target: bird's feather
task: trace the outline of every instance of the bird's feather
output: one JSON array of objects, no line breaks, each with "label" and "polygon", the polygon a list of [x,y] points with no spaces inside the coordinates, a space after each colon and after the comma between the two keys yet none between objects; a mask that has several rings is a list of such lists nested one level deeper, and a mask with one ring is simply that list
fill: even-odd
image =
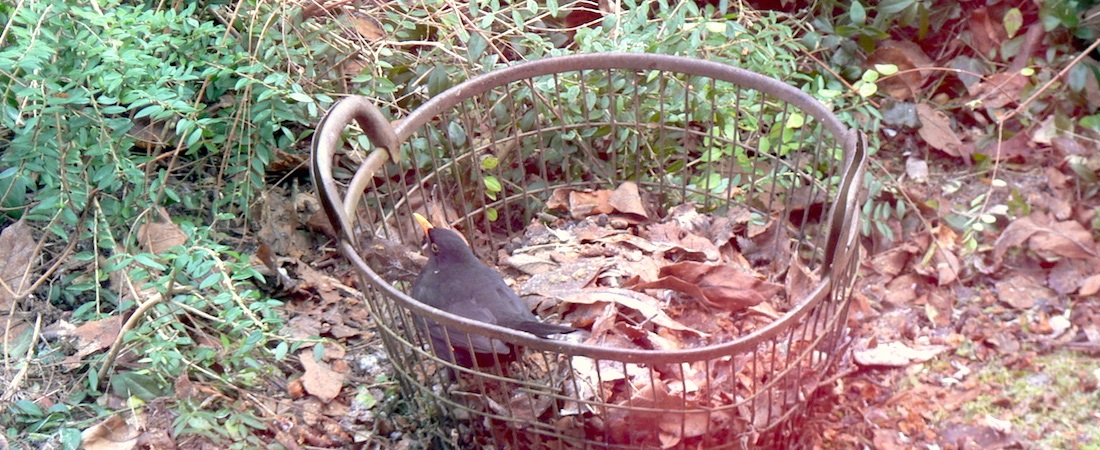
[{"label": "bird's feather", "polygon": [[[430,254],[428,262],[414,282],[411,291],[411,296],[424,303],[456,315],[479,321],[524,331],[540,337],[577,331],[571,327],[541,322],[496,271],[478,260],[461,236],[452,230],[431,228],[428,232]],[[418,319],[418,327],[430,334],[433,350],[437,356],[468,367],[472,364],[471,349],[475,357],[486,354],[503,356],[491,360],[503,359],[512,360],[516,358],[514,346],[487,337],[474,334],[468,335],[455,329],[432,322]]]}]

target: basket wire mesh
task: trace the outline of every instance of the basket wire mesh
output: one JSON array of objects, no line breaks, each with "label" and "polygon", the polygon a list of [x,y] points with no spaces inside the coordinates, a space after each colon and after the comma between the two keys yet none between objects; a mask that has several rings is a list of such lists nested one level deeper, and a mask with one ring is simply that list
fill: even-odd
[{"label": "basket wire mesh", "polygon": [[[857,201],[867,154],[861,134],[845,128],[822,104],[781,82],[723,64],[667,55],[611,53],[564,56],[523,63],[468,80],[430,99],[394,126],[364,97],[350,97],[336,104],[319,126],[314,145],[314,178],[328,218],[341,233],[339,248],[357,267],[375,323],[405,391],[422,409],[465,420],[496,448],[780,448],[800,443],[800,424],[816,388],[832,373],[846,343],[845,325],[852,277],[857,260]],[[812,274],[804,289],[789,293],[781,317],[736,339],[680,350],[620,348],[545,338],[475,321],[426,306],[406,295],[417,268],[411,253],[419,251],[423,236],[411,215],[431,210],[465,235],[482,258],[491,262],[531,221],[547,217],[546,203],[556,188],[611,189],[629,180],[667,207],[692,203],[700,213],[719,215],[745,207],[758,218],[777,217],[774,254],[783,256],[767,262],[778,284],[796,266]],[[526,349],[519,363],[466,367],[436,356],[423,331],[428,320],[445,326],[451,346],[471,348],[470,334],[484,336]],[[354,119],[359,122],[373,152],[339,151],[344,127]]]}]

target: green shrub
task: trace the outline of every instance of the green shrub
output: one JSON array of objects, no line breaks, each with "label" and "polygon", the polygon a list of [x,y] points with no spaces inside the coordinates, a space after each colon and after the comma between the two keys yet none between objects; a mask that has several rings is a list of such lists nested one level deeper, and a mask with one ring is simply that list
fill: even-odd
[{"label": "green shrub", "polygon": [[[0,16],[6,25],[0,37],[0,185],[1,227],[16,218],[28,222],[55,256],[68,255],[60,249],[72,243],[71,261],[37,292],[59,309],[71,310],[76,323],[132,314],[137,302],[156,302],[124,336],[125,349],[140,356],[136,367],[114,368],[101,374],[102,354],[88,359],[85,382],[55,399],[71,407],[43,412],[27,406],[0,417],[10,435],[33,442],[54,438],[71,447],[74,427],[86,426],[103,408],[86,402],[108,388],[116,396],[145,402],[169,392],[180,373],[197,371],[239,388],[254,387],[276,370],[270,361],[287,354],[286,344],[271,341],[283,321],[276,312],[281,303],[257,292],[252,281],[260,278],[241,251],[222,243],[226,230],[246,227],[259,193],[266,187],[265,171],[279,149],[291,149],[312,133],[312,125],[332,98],[311,91],[331,91],[335,50],[291,20],[299,12],[262,4],[248,14],[223,23],[220,18],[232,15],[218,2],[184,2],[177,10],[117,1],[87,3],[58,1],[0,5]],[[148,253],[137,240],[139,226],[155,220],[157,207],[167,207],[189,241],[159,254]],[[207,405],[222,422],[262,427],[261,422],[242,420],[229,405]],[[197,333],[221,340],[221,355],[193,342]],[[41,364],[57,367],[57,352],[42,355]]]}]

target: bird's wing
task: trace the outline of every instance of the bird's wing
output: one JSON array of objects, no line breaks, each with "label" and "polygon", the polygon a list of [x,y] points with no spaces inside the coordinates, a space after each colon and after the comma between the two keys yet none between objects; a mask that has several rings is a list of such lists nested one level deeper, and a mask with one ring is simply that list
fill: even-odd
[{"label": "bird's wing", "polygon": [[[492,311],[479,303],[476,299],[470,298],[451,303],[444,310],[474,320],[495,325],[499,324]],[[503,341],[490,339],[484,336],[474,334],[470,334],[469,339],[474,351],[480,353],[494,353],[507,354],[512,351]],[[466,334],[448,327],[447,331],[449,332],[452,345],[462,347],[467,347]]]}]

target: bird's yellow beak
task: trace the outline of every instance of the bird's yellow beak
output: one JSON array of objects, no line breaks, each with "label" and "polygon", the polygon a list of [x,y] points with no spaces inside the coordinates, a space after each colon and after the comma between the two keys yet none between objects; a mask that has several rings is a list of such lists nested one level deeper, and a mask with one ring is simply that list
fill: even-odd
[{"label": "bird's yellow beak", "polygon": [[414,218],[424,231],[426,235],[430,229],[434,228],[431,222],[426,218],[418,213],[413,213]]}]

